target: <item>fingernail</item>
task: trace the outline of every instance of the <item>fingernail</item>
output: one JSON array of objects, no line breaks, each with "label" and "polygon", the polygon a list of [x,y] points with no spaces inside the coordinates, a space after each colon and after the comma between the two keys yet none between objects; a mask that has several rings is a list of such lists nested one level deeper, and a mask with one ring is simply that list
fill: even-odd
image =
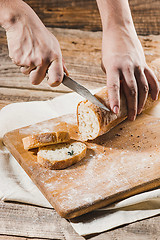
[{"label": "fingernail", "polygon": [[142,112],[142,109],[138,109],[137,113],[139,116]]},{"label": "fingernail", "polygon": [[134,121],[136,118],[136,116],[131,116],[129,119],[129,120]]},{"label": "fingernail", "polygon": [[158,100],[158,96],[157,94],[154,100],[157,101]]},{"label": "fingernail", "polygon": [[113,108],[113,112],[116,114],[118,114],[119,110],[118,106],[116,106]]}]

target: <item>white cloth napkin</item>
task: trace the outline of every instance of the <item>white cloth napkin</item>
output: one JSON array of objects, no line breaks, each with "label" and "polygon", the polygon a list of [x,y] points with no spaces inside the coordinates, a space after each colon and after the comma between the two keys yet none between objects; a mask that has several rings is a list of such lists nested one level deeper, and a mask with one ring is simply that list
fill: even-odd
[{"label": "white cloth napkin", "polygon": [[[66,114],[71,113],[75,113],[77,104],[82,98],[75,93],[70,93],[54,99],[50,101],[45,101],[21,103],[17,103],[11,104],[3,108],[0,112],[0,189],[0,199],[6,201],[16,201],[46,207],[53,208],[50,204],[13,157],[2,143],[2,138],[5,133],[14,129],[22,127]],[[160,213],[160,189],[154,190],[139,194],[131,197],[105,208],[96,210],[83,216],[79,217],[75,221],[70,222],[79,235],[85,235],[102,232],[124,224],[129,223],[156,215]],[[160,117],[160,103],[158,106],[148,113],[157,117]]]}]

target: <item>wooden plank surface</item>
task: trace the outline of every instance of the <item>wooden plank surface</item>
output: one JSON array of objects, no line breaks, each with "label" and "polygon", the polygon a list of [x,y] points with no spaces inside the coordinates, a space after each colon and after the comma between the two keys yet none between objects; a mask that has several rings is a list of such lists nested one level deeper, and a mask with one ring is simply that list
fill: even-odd
[{"label": "wooden plank surface", "polygon": [[[60,43],[65,61],[71,77],[72,77],[77,81],[87,87],[93,89],[91,88],[101,87],[105,85],[106,81],[105,75],[101,69],[101,32],[94,33],[85,31],[65,29],[50,29],[55,35],[58,39]],[[0,27],[0,57],[1,61],[0,70],[0,102],[12,102],[23,101],[42,100],[51,99],[57,96],[71,91],[62,85],[62,83],[59,87],[53,88],[49,87],[46,80],[37,86],[33,86],[29,81],[28,76],[25,76],[20,73],[19,68],[12,63],[8,56],[7,44],[4,30]],[[140,39],[145,51],[147,62],[149,63],[159,57],[160,57],[160,35],[156,36],[146,36],[144,37],[140,36]]]},{"label": "wooden plank surface", "polygon": [[[60,41],[63,53],[71,74],[79,81],[78,74],[82,73],[81,68],[83,69],[83,78],[81,77],[86,86],[94,85],[94,78],[89,78],[90,70],[90,66],[91,68],[95,75],[102,79],[101,87],[105,84],[105,77],[103,73],[100,69],[101,47],[101,33],[96,32],[96,33],[87,32],[83,33],[83,31],[62,29],[54,29],[52,30]],[[16,89],[18,83],[20,92],[22,93],[21,89],[33,89],[37,88],[39,92],[39,100],[43,100],[43,96],[46,100],[48,92],[46,91],[48,87],[46,83],[35,87],[30,85],[27,77],[23,77],[18,68],[13,65],[8,57],[5,35],[4,31],[0,27],[0,101],[0,108],[13,101],[24,101],[27,97],[27,93],[21,94],[21,98],[14,99],[15,97],[7,93],[9,89]],[[89,237],[89,239],[96,240],[116,240],[130,239],[143,240],[141,239],[150,240],[159,240],[160,232],[159,228],[160,222],[160,216],[159,216],[134,223],[128,225],[117,229]],[[18,234],[21,215],[26,211],[27,213],[33,228],[32,215],[33,215],[32,210],[28,211],[28,205],[23,205],[24,211],[21,207],[22,205],[17,203],[14,206],[18,214],[16,220],[14,217],[14,229],[10,229],[9,225],[4,229],[3,223],[4,219],[0,218],[0,224],[1,228],[0,233],[0,239],[5,240],[22,240],[31,239],[26,236],[26,232],[28,228],[26,224],[22,234],[24,236],[9,236],[14,234],[11,230],[17,231]],[[149,62],[160,56],[160,36],[148,36],[140,38],[146,53],[147,61]],[[77,235],[73,235],[73,229],[69,224],[63,221],[62,225],[64,230],[65,230],[69,240],[77,240]],[[13,206],[9,203],[4,203],[3,210],[6,213],[5,217],[8,216],[8,222],[13,221],[12,210]],[[6,97],[2,100],[1,93],[1,87],[6,89]],[[141,4],[143,7],[146,1],[135,1],[135,7]],[[43,209],[43,217],[47,214],[43,208],[36,208],[42,211]],[[41,90],[44,89],[46,95],[41,96]],[[41,237],[35,237],[34,240],[41,240]],[[152,2],[153,9],[156,1]],[[63,94],[61,90],[58,90],[59,94]],[[91,79],[88,85],[87,79]],[[50,222],[54,221],[51,217]],[[2,210],[0,207],[0,216]],[[44,5],[47,1],[43,1]],[[158,17],[156,21],[160,21]],[[24,85],[29,83],[29,86]],[[27,100],[31,99],[29,96]],[[146,5],[148,4],[148,0],[147,0]],[[158,5],[157,12],[159,7]],[[41,222],[38,223],[41,225]],[[54,91],[53,96],[54,98]]]},{"label": "wooden plank surface", "polygon": [[[0,234],[17,236],[16,238],[2,236],[0,235],[0,239],[14,239],[18,240],[18,236],[24,237],[36,239],[40,239],[71,240],[79,240],[84,239],[76,233],[69,224],[67,220],[63,219],[56,213],[54,209],[43,208],[32,206],[21,204],[9,203],[5,203],[0,201]],[[23,239],[25,238],[20,238],[20,240]],[[65,223],[65,228],[63,227]]]},{"label": "wooden plank surface", "polygon": [[[96,0],[63,0],[53,1],[55,0],[26,0],[27,3],[34,9],[41,19],[47,26],[51,27],[72,28],[84,30],[98,31],[101,30],[101,23],[99,13],[97,7]],[[149,34],[160,34],[160,7],[159,0],[129,0],[130,5],[136,29],[138,34],[146,35]]]},{"label": "wooden plank surface", "polygon": [[[133,240],[160,240],[160,230],[159,226],[160,222],[160,216],[156,216],[156,217],[133,223],[107,232],[92,236],[86,237],[86,238],[79,236],[75,232],[70,225],[67,220],[61,218],[56,221],[54,215],[55,213],[51,213],[49,209],[21,204],[15,203],[8,203],[0,202],[0,240],[28,240],[26,239],[40,240],[44,239],[43,227],[46,223],[46,218],[48,221],[48,230],[45,236],[45,239],[64,240],[80,240],[84,239],[97,240],[122,240],[126,239]],[[29,232],[30,236],[34,236],[36,230],[32,227],[35,221],[35,217],[39,219],[36,222],[36,228],[40,229],[36,237],[29,237],[27,235],[28,228],[30,228]],[[61,227],[56,232],[54,227],[61,223]],[[23,231],[19,228],[20,224],[22,225]],[[4,221],[4,214],[5,216],[5,224]],[[56,216],[56,219],[60,217]],[[26,219],[27,217],[27,225],[26,223]],[[39,234],[42,237],[38,237]],[[12,228],[9,226],[13,226]]]},{"label": "wooden plank surface", "polygon": [[[120,227],[107,232],[102,233],[86,237],[79,236],[73,229],[67,220],[63,219],[58,216],[54,217],[56,213],[51,212],[49,209],[21,204],[15,203],[8,203],[0,202],[0,240],[37,240],[47,239],[56,240],[86,240],[84,239],[93,240],[149,240],[160,240],[160,215],[147,219],[123,226]],[[47,225],[48,230],[44,238],[43,227],[46,223],[47,218],[48,227]],[[56,233],[55,229],[59,223],[60,225]],[[38,218],[38,222],[34,220]],[[34,231],[38,228],[38,232]],[[54,221],[58,219],[59,217],[58,221]],[[32,236],[36,235],[36,237]],[[29,238],[28,233],[30,236]]]},{"label": "wooden plank surface", "polygon": [[36,152],[24,150],[22,139],[27,136],[41,132],[49,131],[68,131],[72,139],[79,139],[76,123],[76,116],[69,115],[49,120],[20,129],[15,130],[6,134],[3,141],[12,154],[55,209],[62,217],[71,218],[78,216],[128,197],[160,186],[160,151],[159,147],[160,143],[160,120],[153,117],[142,114],[134,122],[126,121],[116,127],[106,134],[92,141],[86,143],[88,148],[86,157],[78,163],[66,169],[60,170],[50,170],[40,166],[37,162]]},{"label": "wooden plank surface", "polygon": [[[27,206],[29,207],[25,208],[24,209],[23,205],[19,205],[19,211],[23,212],[22,213],[20,218],[18,215],[19,213],[16,208],[15,204],[8,204],[0,203],[0,210],[1,219],[3,219],[3,223],[0,225],[1,231],[0,229],[1,232],[3,228],[3,234],[15,235],[19,236],[23,236],[25,229],[25,236],[29,237],[33,237],[50,238],[64,239],[63,233],[62,232],[60,228],[58,215],[56,214],[54,210],[50,209],[46,209],[46,213],[44,217],[43,212],[43,207],[42,210],[42,215],[41,213],[41,209],[37,209],[36,207]],[[9,206],[10,212],[10,216],[9,218],[7,214],[6,216],[6,211]],[[19,230],[14,227],[15,222],[15,218],[18,226],[19,224]],[[31,222],[29,217],[27,216],[30,215],[30,208],[32,212],[32,220]],[[42,226],[39,222],[43,222],[43,228]],[[50,222],[51,218],[53,220]],[[12,220],[11,222],[11,218],[12,216]],[[33,228],[33,224],[34,222],[34,226]]]}]

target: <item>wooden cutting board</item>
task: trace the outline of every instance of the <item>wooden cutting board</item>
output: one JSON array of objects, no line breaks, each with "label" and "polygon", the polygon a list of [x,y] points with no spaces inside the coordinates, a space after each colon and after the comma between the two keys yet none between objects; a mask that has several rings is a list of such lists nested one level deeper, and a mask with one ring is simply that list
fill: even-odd
[{"label": "wooden cutting board", "polygon": [[65,130],[69,131],[73,139],[78,139],[76,123],[76,117],[73,115],[68,115],[58,118],[53,119],[23,128],[12,131],[6,134],[3,139],[4,143],[33,181],[56,210],[62,217],[71,218],[78,216],[93,210],[107,205],[135,194],[160,186],[160,120],[144,114],[137,118],[134,122],[126,121],[122,123],[108,133],[94,140],[87,143],[88,148],[86,157],[80,162],[64,170],[51,170],[41,167],[36,160],[36,151],[25,151],[22,144],[22,138],[28,135],[48,131]]}]

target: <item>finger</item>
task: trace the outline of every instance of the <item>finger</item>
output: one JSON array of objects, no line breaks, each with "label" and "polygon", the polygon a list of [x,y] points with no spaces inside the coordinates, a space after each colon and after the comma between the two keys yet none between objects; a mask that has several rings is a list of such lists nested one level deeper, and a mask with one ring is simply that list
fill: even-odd
[{"label": "finger", "polygon": [[101,62],[101,67],[104,73],[106,73],[106,69],[105,69],[102,59]]},{"label": "finger", "polygon": [[63,69],[67,76],[69,76],[69,74],[68,70],[65,65],[63,65]]},{"label": "finger", "polygon": [[120,78],[118,69],[117,71],[108,71],[107,74],[107,82],[108,94],[110,106],[111,110],[116,114],[118,114],[120,107]]},{"label": "finger", "polygon": [[67,76],[69,76],[69,73],[67,68],[65,64],[65,60],[64,62],[63,56],[62,59],[63,69]]},{"label": "finger", "polygon": [[44,66],[39,66],[34,70],[31,71],[29,76],[30,80],[33,85],[36,85],[40,84],[45,77],[47,69],[47,66],[42,65]]},{"label": "finger", "polygon": [[159,92],[159,85],[158,80],[154,73],[153,72],[150,68],[145,68],[144,72],[149,84],[149,88],[150,90],[151,96],[153,100],[157,100]]},{"label": "finger", "polygon": [[17,66],[21,66],[20,61],[16,61],[15,59],[11,58],[12,63],[16,65]]},{"label": "finger", "polygon": [[50,65],[48,69],[48,84],[53,87],[56,87],[57,86],[62,82],[63,78],[63,67],[62,60],[59,58],[58,58],[54,60]]},{"label": "finger", "polygon": [[144,106],[146,102],[148,95],[149,88],[148,83],[146,77],[144,73],[141,69],[136,69],[135,71],[136,81],[137,79],[138,91],[138,107],[137,114],[140,114],[141,113]]},{"label": "finger", "polygon": [[36,69],[37,68],[33,65],[29,67],[22,66],[24,67],[20,67],[20,70],[23,74],[28,75],[29,75],[32,70]]},{"label": "finger", "polygon": [[123,83],[123,87],[125,95],[127,100],[128,114],[128,119],[132,121],[135,120],[137,112],[137,101],[138,103],[137,94],[137,87],[136,78],[135,80],[134,72],[132,70],[128,69],[128,70],[123,71],[124,80]]}]

